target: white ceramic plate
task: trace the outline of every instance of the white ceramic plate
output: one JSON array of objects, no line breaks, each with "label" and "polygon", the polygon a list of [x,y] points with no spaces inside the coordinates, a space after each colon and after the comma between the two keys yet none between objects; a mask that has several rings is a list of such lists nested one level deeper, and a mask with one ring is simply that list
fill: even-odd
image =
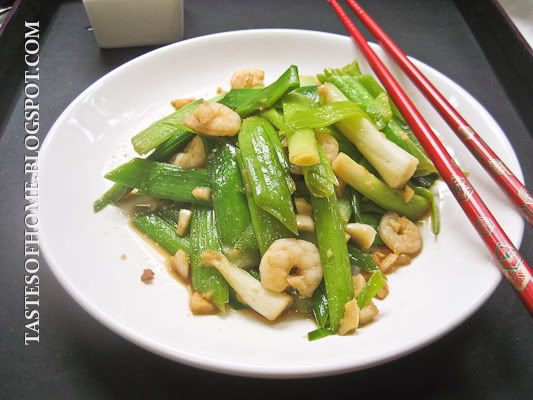
[{"label": "white ceramic plate", "polygon": [[[440,185],[442,232],[437,239],[424,229],[424,250],[414,263],[390,276],[391,295],[379,305],[381,312],[378,320],[347,337],[336,336],[313,342],[307,342],[306,333],[315,328],[311,321],[286,319],[276,324],[265,324],[245,313],[229,312],[223,316],[193,317],[189,311],[187,289],[167,274],[162,258],[129,227],[125,216],[117,208],[109,207],[99,214],[93,214],[91,204],[110,184],[101,176],[134,155],[128,140],[137,132],[155,120],[172,111],[168,101],[174,97],[213,96],[218,85],[226,88],[233,72],[245,66],[262,67],[271,82],[292,63],[298,65],[302,74],[317,73],[327,66],[341,66],[358,58],[364,71],[371,71],[348,37],[324,33],[293,30],[250,30],[206,36],[167,46],[144,55],[116,69],[88,88],[64,111],[47,136],[41,154],[40,228],[44,253],[51,268],[68,293],[93,316],[118,334],[151,351],[174,360],[201,368],[238,375],[287,378],[326,375],[364,368],[391,360],[426,345],[452,329],[475,311],[493,291],[501,278],[488,253],[447,189]],[[427,119],[458,158],[479,191],[516,245],[520,243],[524,223],[496,187],[428,104],[377,46],[373,46],[399,79]],[[427,65],[415,61],[421,69],[497,151],[518,177],[522,176],[516,157],[504,134],[484,108],[457,84]],[[145,285],[138,279],[146,266],[156,271],[156,279],[152,285]]]}]

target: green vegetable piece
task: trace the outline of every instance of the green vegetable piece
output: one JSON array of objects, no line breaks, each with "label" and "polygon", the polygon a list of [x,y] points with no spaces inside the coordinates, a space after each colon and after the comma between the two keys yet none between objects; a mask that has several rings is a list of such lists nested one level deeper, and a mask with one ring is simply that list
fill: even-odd
[{"label": "green vegetable piece", "polygon": [[243,89],[232,89],[227,93],[224,96],[219,102],[219,103],[224,105],[232,109],[235,109],[247,102],[258,94],[263,89],[248,88]]},{"label": "green vegetable piece", "polygon": [[323,281],[320,286],[315,290],[311,299],[312,302],[313,312],[318,328],[325,328],[329,320],[329,312],[327,296],[325,290]]},{"label": "green vegetable piece", "polygon": [[240,310],[247,309],[250,307],[249,306],[245,304],[240,302],[237,298],[235,290],[229,286],[229,291],[228,304],[231,308],[235,310]]},{"label": "green vegetable piece", "polygon": [[338,181],[330,166],[329,162],[326,157],[322,148],[322,146],[318,145],[318,149],[320,160],[318,163],[310,167],[303,167],[304,177],[305,183],[311,194],[317,197],[329,197],[334,193],[335,187],[338,183]]},{"label": "green vegetable piece", "polygon": [[245,192],[247,199],[255,236],[261,255],[265,253],[266,251],[275,240],[282,238],[294,237],[294,234],[285,227],[279,220],[269,213],[264,210],[256,204],[251,193],[247,170],[241,156],[239,156],[238,160],[245,188]]},{"label": "green vegetable piece", "polygon": [[304,96],[309,99],[312,103],[319,103],[319,101],[318,86],[314,85],[303,85],[298,88],[295,89],[292,93],[300,94]]},{"label": "green vegetable piece", "polygon": [[198,187],[209,187],[209,182],[206,169],[183,169],[173,165],[137,158],[118,167],[104,176],[108,179],[129,187],[136,188],[141,192],[154,197],[197,204],[210,204],[207,200],[195,198],[192,194],[193,190]]},{"label": "green vegetable piece", "polygon": [[390,120],[384,128],[383,132],[388,139],[418,159],[419,163],[414,176],[424,176],[436,172],[435,166],[424,151],[416,144],[412,141],[405,130],[394,120]]},{"label": "green vegetable piece", "polygon": [[243,121],[239,138],[239,144],[243,163],[253,200],[255,204],[275,217],[293,233],[297,234],[296,218],[291,197],[291,191],[287,183],[287,173],[281,165],[271,142],[271,135],[275,133],[274,129],[265,119],[258,117],[250,117]]},{"label": "green vegetable piece", "polygon": [[418,140],[410,128],[407,124],[403,116],[395,104],[390,98],[385,90],[377,81],[373,76],[369,75],[362,75],[356,78],[371,94],[375,98],[381,95],[387,96],[388,102],[392,111],[393,117],[394,122],[400,126],[414,144],[425,154],[424,150],[420,144]]},{"label": "green vegetable piece", "polygon": [[157,161],[164,162],[168,161],[171,157],[173,155],[179,151],[192,139],[195,134],[191,132],[187,131],[180,131],[163,143],[156,148],[147,158],[148,159],[153,161]]},{"label": "green vegetable piece", "polygon": [[356,297],[356,300],[359,307],[361,309],[369,303],[372,299],[384,286],[386,281],[384,277],[380,271],[375,271],[360,292]]},{"label": "green vegetable piece", "polygon": [[270,122],[277,130],[282,129],[285,123],[283,114],[276,109],[274,108],[270,108],[260,113],[260,116],[264,118]]},{"label": "green vegetable piece", "polygon": [[353,188],[373,202],[387,210],[394,211],[407,217],[412,220],[416,220],[424,215],[430,203],[424,198],[415,194],[409,202],[404,201],[403,190],[396,189],[392,189],[386,184],[368,171],[362,166],[341,153],[332,165],[337,175],[341,177]]},{"label": "green vegetable piece", "polygon": [[160,145],[178,133],[185,133],[191,131],[182,125],[184,118],[191,113],[198,107],[202,100],[196,100],[162,119],[155,122],[132,138],[131,141],[136,152],[141,155],[146,153]]},{"label": "green vegetable piece", "polygon": [[311,199],[315,223],[315,228],[323,272],[329,311],[330,325],[333,331],[337,331],[340,321],[344,315],[344,305],[354,297],[351,268],[348,256],[347,246],[344,237],[344,228],[339,213],[338,205],[336,196],[334,194],[329,197],[324,198],[312,196]]},{"label": "green vegetable piece", "polygon": [[169,207],[161,209],[157,213],[157,215],[164,220],[175,229],[177,228],[177,224],[179,216],[179,209],[175,207]]},{"label": "green vegetable piece", "polygon": [[353,209],[351,202],[351,192],[350,188],[346,188],[343,192],[338,198],[339,214],[343,223],[346,224],[350,221]]},{"label": "green vegetable piece", "polygon": [[379,231],[380,231],[379,227],[382,215],[383,214],[379,214],[371,212],[363,212],[365,213],[361,214],[362,219],[361,223],[363,223],[371,226],[375,229],[378,234],[375,238],[373,245],[375,246],[384,244],[380,236],[379,235]]},{"label": "green vegetable piece", "polygon": [[403,116],[400,112],[397,107],[387,94],[385,90],[377,81],[373,76],[369,75],[361,75],[356,78],[369,92],[375,98],[383,94],[386,94],[393,116],[401,121],[405,123]]},{"label": "green vegetable piece", "polygon": [[353,117],[364,117],[365,115],[357,105],[350,101],[340,101],[321,106],[313,109],[301,110],[295,110],[289,121],[286,114],[285,121],[285,126],[280,132],[281,136],[299,129],[310,128],[314,129],[326,127],[345,119]]},{"label": "green vegetable piece", "polygon": [[[313,130],[308,128],[303,128],[286,132],[288,144],[289,159],[291,163],[301,166],[310,166],[319,162],[319,157],[316,138]],[[310,111],[317,103],[300,94],[294,93],[290,93],[283,97],[283,107],[285,124],[292,125],[294,116],[299,112],[303,112]]]},{"label": "green vegetable piece", "polygon": [[275,82],[263,89],[247,101],[239,106],[235,111],[242,117],[248,116],[256,111],[261,111],[274,105],[284,94],[293,89],[299,87],[298,67],[291,65]]},{"label": "green vegetable piece", "polygon": [[307,167],[318,163],[320,159],[318,152],[317,143],[314,130],[305,128],[307,129],[299,129],[290,133],[287,135],[288,141],[288,145],[289,159],[292,164],[304,167]]},{"label": "green vegetable piece", "polygon": [[212,195],[213,204],[217,217],[217,225],[220,241],[222,245],[232,248],[240,241],[246,231],[251,225],[251,221],[246,196],[244,192],[244,185],[237,161],[237,150],[232,144],[222,144],[217,150],[213,159],[209,161],[208,169]]},{"label": "green vegetable piece", "polygon": [[363,213],[374,213],[382,215],[386,213],[386,210],[378,205],[374,203],[366,198],[363,198],[362,202],[361,203],[361,209]]},{"label": "green vegetable piece", "polygon": [[356,266],[362,270],[366,272],[375,272],[379,271],[374,259],[371,254],[367,253],[352,245],[348,245],[348,251],[351,264]]},{"label": "green vegetable piece", "polygon": [[146,236],[154,241],[173,256],[179,249],[185,251],[186,253],[190,253],[190,243],[188,238],[178,236],[174,227],[157,215],[152,213],[136,217],[133,221],[134,226]]},{"label": "green vegetable piece", "polygon": [[291,306],[292,310],[296,311],[297,313],[306,317],[313,317],[313,306],[311,298],[301,298],[297,290],[290,290],[289,293],[293,297],[293,301]]},{"label": "green vegetable piece", "polygon": [[208,169],[214,210],[217,216],[217,225],[220,242],[224,252],[232,262],[242,266],[236,259],[253,259],[255,254],[241,254],[241,252],[250,253],[256,253],[258,247],[253,230],[247,199],[244,190],[244,185],[237,160],[237,150],[232,144],[221,144],[216,150],[214,158],[209,160]]},{"label": "green vegetable piece", "polygon": [[290,166],[289,162],[288,157],[284,149],[279,136],[276,132],[272,125],[268,123],[268,121],[263,119],[262,123],[264,130],[265,135],[267,136],[272,146],[272,149],[275,154],[280,166],[281,166],[284,173],[284,178],[291,193],[295,191],[296,187],[290,173]]},{"label": "green vegetable piece", "polygon": [[353,221],[358,223],[362,223],[362,218],[361,199],[361,195],[355,190],[350,189],[352,188],[346,188],[349,190],[350,198],[353,214]]},{"label": "green vegetable piece", "polygon": [[207,250],[213,250],[220,251],[220,245],[218,239],[215,214],[214,210],[199,206],[194,206],[190,230],[191,244],[192,248],[191,257],[191,266],[192,286],[193,290],[204,294],[209,293],[212,301],[220,311],[225,311],[225,305],[229,300],[229,287],[227,283],[218,271],[214,268],[201,264],[201,254]]},{"label": "green vegetable piece", "polygon": [[331,335],[334,333],[329,329],[323,328],[319,328],[315,330],[308,333],[308,340],[310,341],[314,341]]},{"label": "green vegetable piece", "polygon": [[[167,161],[171,156],[182,148],[190,139],[193,135],[193,133],[189,132],[180,131],[165,142],[158,146],[147,158],[154,161]],[[100,211],[108,205],[117,203],[129,193],[131,192],[132,188],[116,183],[112,187],[105,192],[101,197],[94,202],[93,206],[93,210],[95,213]]]},{"label": "green vegetable piece", "polygon": [[316,77],[312,75],[300,75],[300,77],[299,78],[301,87],[314,86],[318,85],[320,83]]},{"label": "green vegetable piece", "polygon": [[324,72],[326,79],[326,81],[336,86],[348,99],[356,104],[365,112],[373,123],[375,123],[378,129],[382,129],[391,118],[392,116],[392,112],[388,103],[388,102],[382,100],[376,101],[374,98],[358,80],[351,76],[342,74],[340,70],[325,69]]},{"label": "green vegetable piece", "polygon": [[354,60],[353,62],[341,68],[342,72],[351,76],[355,76],[356,77],[361,75],[361,71],[359,66],[357,62]]},{"label": "green vegetable piece", "polygon": [[258,269],[254,268],[253,268],[248,271],[256,280],[260,280],[260,273]]},{"label": "green vegetable piece", "polygon": [[434,235],[438,235],[440,231],[440,211],[435,199],[434,193],[427,189],[420,187],[414,187],[415,194],[422,196],[430,202],[431,209],[431,213],[432,231]]},{"label": "green vegetable piece", "polygon": [[411,183],[415,186],[421,187],[427,189],[429,189],[433,184],[439,177],[440,176],[436,173],[425,176],[420,176],[411,178]]},{"label": "green vegetable piece", "polygon": [[106,191],[102,196],[93,203],[93,210],[95,213],[100,211],[110,204],[116,204],[126,195],[131,192],[132,188],[116,183],[110,188]]},{"label": "green vegetable piece", "polygon": [[362,216],[362,223],[370,225],[376,229],[376,231],[378,231],[381,218],[381,214],[371,213],[363,213]]}]

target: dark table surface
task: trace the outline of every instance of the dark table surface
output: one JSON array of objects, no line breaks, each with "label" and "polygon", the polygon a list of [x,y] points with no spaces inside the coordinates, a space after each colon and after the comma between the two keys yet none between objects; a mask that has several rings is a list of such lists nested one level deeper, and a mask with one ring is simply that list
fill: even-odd
[{"label": "dark table surface", "polygon": [[[351,374],[310,380],[274,381],[233,377],[205,372],[177,364],[147,352],[122,339],[98,323],[74,302],[59,285],[43,261],[40,272],[41,285],[40,306],[40,344],[24,347],[23,282],[23,137],[22,88],[0,140],[0,254],[2,273],[0,280],[0,399],[208,398],[223,397],[275,398],[280,397],[303,398],[340,396],[342,391],[355,398],[414,398],[529,399],[533,390],[533,323],[507,284],[502,283],[484,306],[462,325],[436,343],[394,362]],[[533,186],[532,140],[454,3],[442,0],[361,1],[407,52],[441,71],[464,87],[486,107],[508,135],[521,161],[528,185]],[[41,131],[43,136],[63,110],[81,91],[106,73],[125,62],[150,50],[146,48],[101,50],[97,47],[81,2],[66,2],[59,6],[41,37]],[[244,1],[190,1],[186,2],[186,38],[217,32],[254,28],[285,27],[345,33],[324,1],[284,0]],[[532,232],[527,228],[521,250],[529,260],[533,260]]]}]

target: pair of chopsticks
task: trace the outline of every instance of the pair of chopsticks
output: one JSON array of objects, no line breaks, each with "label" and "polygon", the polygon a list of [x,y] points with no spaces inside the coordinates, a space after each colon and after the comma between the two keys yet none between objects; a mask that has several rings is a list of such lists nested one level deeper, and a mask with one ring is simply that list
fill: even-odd
[{"label": "pair of chopsticks", "polygon": [[[359,30],[350,19],[337,0],[327,0],[347,29],[356,44],[384,86],[434,164],[441,176],[448,186],[461,207],[489,249],[496,257],[501,271],[511,284],[529,312],[533,317],[533,273],[527,262],[516,249],[485,204],[413,103],[393,76],[369,45]],[[466,146],[519,208],[529,224],[533,224],[533,198],[524,185],[519,181],[458,112],[407,57],[404,53],[355,0],[345,0],[361,21],[378,40],[385,50],[390,54],[436,109]]]}]

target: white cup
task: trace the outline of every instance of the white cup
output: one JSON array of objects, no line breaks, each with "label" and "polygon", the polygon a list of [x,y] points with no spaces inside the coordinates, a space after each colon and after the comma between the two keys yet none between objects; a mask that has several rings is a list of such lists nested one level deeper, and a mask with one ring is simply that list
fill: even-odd
[{"label": "white cup", "polygon": [[99,46],[103,48],[126,47],[147,45],[164,44],[180,40],[183,38],[184,19],[183,0],[82,0]]}]

